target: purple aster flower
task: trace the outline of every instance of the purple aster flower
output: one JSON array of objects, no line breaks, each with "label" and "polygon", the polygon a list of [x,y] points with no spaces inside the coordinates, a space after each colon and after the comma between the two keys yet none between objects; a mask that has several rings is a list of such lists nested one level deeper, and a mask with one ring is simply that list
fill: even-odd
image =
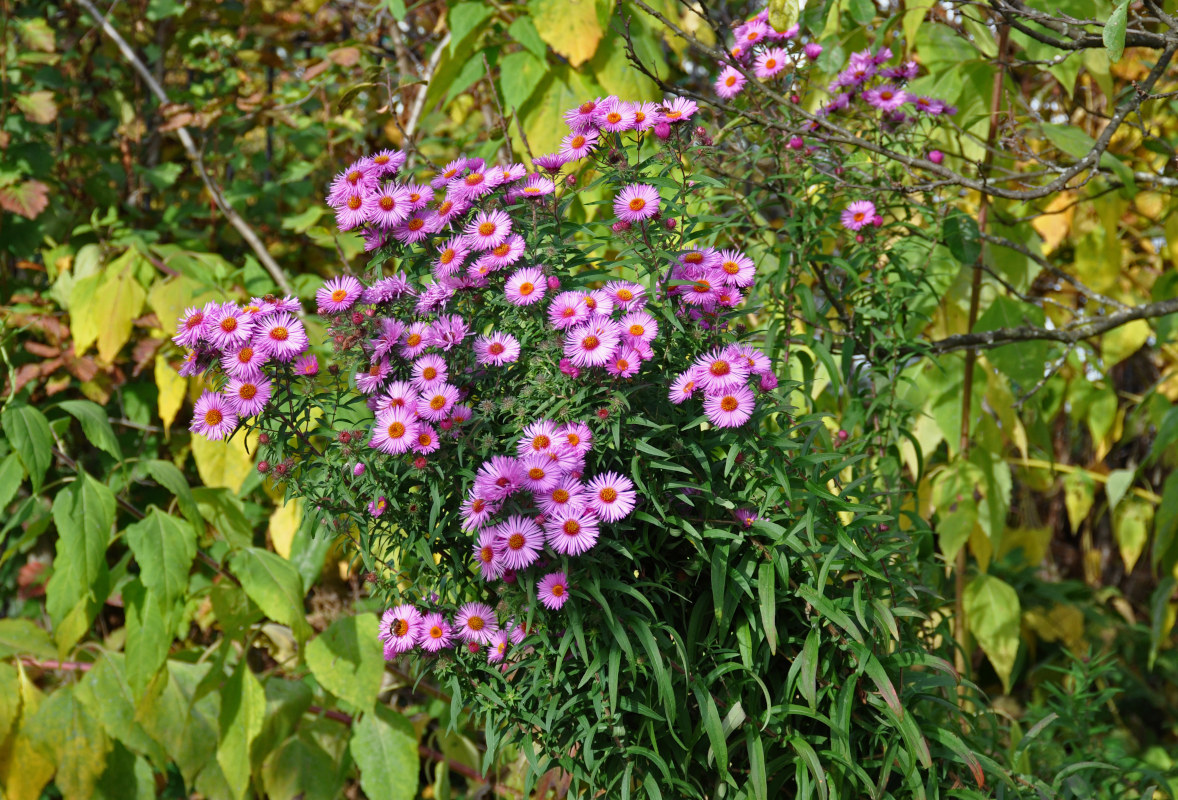
[{"label": "purple aster flower", "polygon": [[616,196],[613,207],[616,216],[622,221],[633,223],[649,219],[659,213],[659,195],[657,189],[650,185],[644,184],[635,184],[624,187]]},{"label": "purple aster flower", "polygon": [[547,608],[551,610],[559,610],[569,598],[569,591],[567,575],[561,571],[545,575],[537,584],[536,590],[540,602]]},{"label": "purple aster flower", "polygon": [[211,440],[220,440],[229,437],[237,426],[238,418],[229,401],[221,395],[205,390],[195,404],[193,417],[190,427],[191,431]]},{"label": "purple aster flower", "polygon": [[352,307],[360,298],[363,293],[364,288],[358,280],[351,276],[341,276],[328,281],[316,292],[316,299],[319,313],[323,315],[342,313]]},{"label": "purple aster flower", "polygon": [[871,223],[876,213],[876,209],[872,201],[860,200],[851,203],[845,208],[840,217],[841,224],[850,231],[857,232]]},{"label": "purple aster flower", "polygon": [[380,637],[384,645],[384,653],[386,660],[390,660],[396,656],[412,649],[420,637],[423,618],[420,612],[413,606],[403,604],[386,610],[382,616],[380,628]]}]

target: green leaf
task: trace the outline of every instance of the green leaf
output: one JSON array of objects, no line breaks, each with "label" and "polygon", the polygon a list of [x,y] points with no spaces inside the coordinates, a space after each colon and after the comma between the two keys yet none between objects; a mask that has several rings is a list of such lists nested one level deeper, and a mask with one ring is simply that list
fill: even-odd
[{"label": "green leaf", "polygon": [[55,36],[54,31],[44,19],[38,17],[31,19],[16,19],[18,36],[26,48],[51,54],[55,49]]},{"label": "green leaf", "polygon": [[266,710],[265,693],[261,684],[249,668],[247,661],[243,658],[222,692],[219,718],[220,740],[217,749],[216,759],[235,797],[244,798],[249,790],[251,771],[250,751],[255,740],[262,729]]},{"label": "green leaf", "polygon": [[476,2],[462,2],[450,8],[448,16],[449,29],[451,34],[450,47],[450,52],[455,53],[467,51],[471,49],[466,41],[471,35],[481,28],[483,24],[494,12],[494,8],[488,3]]},{"label": "green leaf", "polygon": [[548,48],[537,32],[535,25],[530,17],[526,15],[521,15],[512,22],[507,31],[512,40],[520,44],[538,59],[542,61],[546,60]]},{"label": "green leaf", "polygon": [[1110,62],[1116,62],[1120,60],[1124,52],[1127,23],[1127,13],[1130,0],[1122,0],[1114,9],[1103,30],[1103,39]]},{"label": "green leaf", "polygon": [[87,439],[88,443],[108,453],[117,459],[122,460],[121,449],[104,410],[94,402],[82,400],[68,400],[58,403],[60,407],[79,421]]},{"label": "green leaf", "polygon": [[0,416],[0,423],[9,442],[19,456],[30,478],[34,492],[39,492],[43,483],[44,477],[52,461],[53,440],[47,420],[39,410],[23,404],[11,404]]},{"label": "green leaf", "polygon": [[[88,616],[91,620],[108,591],[109,572],[105,556],[115,516],[116,502],[114,494],[104,485],[83,471],[78,479],[61,490],[55,498],[52,510],[58,534],[53,574],[48,583],[46,608],[58,626],[82,599],[88,598]],[[59,635],[58,647],[67,647],[73,643],[63,643]]]},{"label": "green leaf", "polygon": [[188,584],[188,575],[197,551],[196,535],[191,527],[180,520],[153,507],[146,518],[128,527],[124,531],[129,545],[140,568],[140,580],[169,606],[185,594]]},{"label": "green leaf", "polygon": [[236,552],[230,559],[230,569],[239,579],[248,596],[271,618],[290,627],[298,640],[304,640],[310,636],[311,630],[305,619],[301,578],[293,565],[276,554],[254,547],[247,547]]},{"label": "green leaf", "polygon": [[161,771],[167,767],[168,758],[162,747],[150,737],[136,718],[136,706],[138,698],[129,685],[124,670],[124,656],[117,653],[105,653],[79,681],[75,690],[77,698],[94,717],[101,722],[108,734],[122,742],[125,746],[136,752],[146,754]]},{"label": "green leaf", "polygon": [[943,223],[943,233],[945,244],[956,259],[962,264],[973,267],[981,253],[981,243],[980,234],[976,220],[972,216],[957,210],[949,212]]},{"label": "green leaf", "polygon": [[696,684],[693,688],[699,707],[704,729],[709,741],[716,764],[721,776],[727,776],[728,758],[727,746],[722,725],[715,701],[705,687]]},{"label": "green leaf", "polygon": [[[1043,377],[1052,344],[1045,341],[1022,341],[987,350],[986,357],[996,367],[1022,387],[1031,388]],[[995,298],[978,319],[974,327],[974,332],[981,332],[1003,328],[1015,328],[1027,326],[1042,327],[1045,323],[1045,315],[1042,309],[1024,302],[1002,295]]]},{"label": "green leaf", "polygon": [[146,11],[146,18],[154,23],[170,17],[183,14],[186,8],[186,4],[175,0],[149,0]]},{"label": "green leaf", "polygon": [[412,724],[403,716],[379,704],[372,713],[366,713],[355,723],[349,749],[359,768],[361,786],[368,797],[384,800],[412,800],[417,796],[419,763],[417,738]]},{"label": "green leaf", "polygon": [[205,523],[194,495],[183,474],[174,464],[168,461],[151,459],[141,463],[153,480],[174,494],[180,511],[192,524],[198,536],[204,532]]},{"label": "green leaf", "polygon": [[379,638],[380,624],[374,613],[363,613],[355,616],[342,617],[333,622],[329,628],[309,643],[306,649],[306,662],[318,682],[331,693],[362,711],[372,711],[381,685],[384,668],[383,649]]},{"label": "green leaf", "polygon": [[167,629],[159,599],[136,578],[124,585],[122,592],[125,615],[126,641],[126,678],[135,696],[141,695],[166,659],[172,637]]},{"label": "green leaf", "polygon": [[106,758],[112,744],[99,722],[89,714],[75,696],[74,687],[66,685],[53,691],[41,705],[28,724],[27,733],[35,748],[56,763],[56,786],[66,800],[89,798],[93,796],[95,784],[105,770]]},{"label": "green leaf", "polygon": [[777,647],[776,612],[775,584],[776,580],[776,570],[771,562],[761,562],[758,568],[758,593],[760,604],[760,613],[766,639],[769,644],[771,653],[775,654]]},{"label": "green leaf", "polygon": [[966,587],[964,598],[964,608],[970,631],[978,641],[1002,681],[1005,691],[1010,692],[1010,683],[1019,644],[1021,611],[1018,594],[1013,587],[993,575],[982,574],[975,577]]},{"label": "green leaf", "polygon": [[13,452],[0,461],[0,511],[6,508],[16,494],[25,476],[25,471],[18,454]]},{"label": "green leaf", "polygon": [[604,33],[598,18],[595,0],[529,0],[528,7],[539,35],[557,53],[567,58],[569,65],[575,69],[593,56]]},{"label": "green leaf", "polygon": [[338,761],[310,738],[301,734],[297,737],[288,739],[267,757],[262,767],[262,779],[267,797],[271,800],[334,800],[339,796],[342,785]]},{"label": "green leaf", "polygon": [[1136,472],[1131,469],[1118,469],[1110,472],[1107,478],[1106,491],[1110,511],[1115,510],[1131,486]]},{"label": "green leaf", "polygon": [[547,71],[546,65],[527,51],[521,51],[504,56],[500,62],[500,81],[505,109],[509,112],[513,109],[517,110],[523,106],[539,87]]},{"label": "green leaf", "polygon": [[1114,536],[1125,565],[1126,573],[1131,573],[1146,546],[1149,531],[1154,515],[1153,506],[1138,498],[1132,497],[1117,508],[1113,515]]},{"label": "green leaf", "polygon": [[861,26],[869,25],[874,19],[876,12],[876,8],[874,0],[850,0],[849,7],[850,14],[855,23]]},{"label": "green leaf", "polygon": [[50,639],[48,633],[36,625],[31,620],[10,618],[0,620],[0,658],[23,655],[51,659],[56,657],[57,652]]}]

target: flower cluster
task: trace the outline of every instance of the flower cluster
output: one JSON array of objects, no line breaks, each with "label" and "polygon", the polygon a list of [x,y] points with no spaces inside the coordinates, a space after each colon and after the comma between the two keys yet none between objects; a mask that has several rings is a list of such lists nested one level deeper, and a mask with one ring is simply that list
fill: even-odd
[{"label": "flower cluster", "polygon": [[756,406],[755,397],[748,384],[755,378],[759,390],[766,393],[777,387],[778,382],[768,357],[753,347],[745,345],[731,345],[707,353],[699,357],[691,366],[676,377],[670,388],[669,399],[676,404],[681,404],[701,391],[704,397],[704,412],[711,423],[719,427],[729,428],[742,426],[750,419]]},{"label": "flower cluster", "polygon": [[303,325],[297,316],[303,310],[297,298],[252,298],[244,307],[232,302],[208,302],[201,308],[189,307],[178,321],[174,342],[187,349],[179,374],[185,377],[203,374],[212,369],[220,391],[205,390],[196,403],[190,428],[193,432],[214,440],[230,437],[241,420],[260,415],[272,397],[272,365],[295,363],[293,373],[309,375],[318,371],[314,356],[300,357],[306,352],[309,342]]}]

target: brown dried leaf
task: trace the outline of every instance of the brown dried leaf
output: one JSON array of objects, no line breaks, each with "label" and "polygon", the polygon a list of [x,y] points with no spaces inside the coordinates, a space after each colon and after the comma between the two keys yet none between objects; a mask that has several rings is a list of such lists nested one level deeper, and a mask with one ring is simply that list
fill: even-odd
[{"label": "brown dried leaf", "polygon": [[40,376],[40,364],[24,364],[15,371],[13,392],[18,392],[31,381]]},{"label": "brown dried leaf", "polygon": [[172,116],[159,127],[159,130],[163,132],[171,132],[187,126],[193,122],[195,118],[193,114],[187,111],[183,111]]},{"label": "brown dried leaf", "polygon": [[16,103],[22,114],[32,122],[46,124],[53,122],[57,115],[57,108],[52,91],[43,90],[16,96]]},{"label": "brown dried leaf", "polygon": [[355,65],[359,60],[361,55],[359,49],[355,47],[344,47],[333,51],[327,56],[331,61],[343,67],[349,67]]},{"label": "brown dried leaf", "polygon": [[138,377],[145,367],[154,361],[155,354],[163,342],[161,339],[148,338],[138,341],[133,349],[133,361],[135,365],[132,373],[132,377]]},{"label": "brown dried leaf", "polygon": [[162,326],[158,317],[155,312],[150,312],[137,318],[133,322],[134,326],[149,328],[161,328]]},{"label": "brown dried leaf", "polygon": [[[80,359],[72,359],[67,362],[66,368],[75,378],[84,383],[93,380],[100,370],[93,359],[87,356]],[[72,357],[72,347],[66,353],[67,357]]]},{"label": "brown dried leaf", "polygon": [[332,66],[331,65],[331,61],[326,59],[313,65],[305,70],[302,77],[304,81],[309,82]]},{"label": "brown dried leaf", "polygon": [[62,355],[62,351],[60,347],[55,347],[35,341],[27,341],[24,348],[31,354],[44,358],[54,358]]}]

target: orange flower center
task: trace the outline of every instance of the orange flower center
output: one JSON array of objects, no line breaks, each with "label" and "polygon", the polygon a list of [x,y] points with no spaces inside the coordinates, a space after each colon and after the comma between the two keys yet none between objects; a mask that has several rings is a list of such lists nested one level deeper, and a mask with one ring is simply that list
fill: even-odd
[{"label": "orange flower center", "polygon": [[509,548],[513,550],[519,550],[525,545],[525,537],[520,533],[516,532],[510,536],[507,543]]},{"label": "orange flower center", "polygon": [[480,235],[485,236],[490,236],[495,232],[496,228],[493,222],[484,222],[479,225],[477,230]]},{"label": "orange flower center", "polygon": [[414,204],[420,201],[422,197],[420,193],[412,192],[414,193],[410,193],[409,198],[411,204]]},{"label": "orange flower center", "polygon": [[618,124],[622,119],[621,115],[617,112],[612,112],[607,115],[607,121],[612,124]]},{"label": "orange flower center", "polygon": [[227,317],[221,321],[220,326],[222,330],[228,333],[234,331],[239,326],[235,317]]},{"label": "orange flower center", "polygon": [[578,434],[574,433],[566,433],[566,439],[569,445],[573,446],[577,446],[579,444],[580,438]]},{"label": "orange flower center", "polygon": [[737,81],[737,77],[734,75],[729,75],[725,81],[725,86],[731,87],[735,85]]},{"label": "orange flower center", "polygon": [[424,219],[417,217],[413,217],[407,224],[408,231],[415,232],[424,227],[425,223]]},{"label": "orange flower center", "polygon": [[701,279],[696,281],[693,287],[693,291],[702,294],[708,293],[711,289],[710,282],[705,279]]},{"label": "orange flower center", "polygon": [[671,111],[665,113],[666,118],[672,120],[677,119],[682,116],[682,112],[677,110]]},{"label": "orange flower center", "polygon": [[865,214],[862,212],[856,212],[853,216],[854,222],[862,222],[865,218]]},{"label": "orange flower center", "polygon": [[352,196],[348,198],[347,203],[349,209],[353,210],[357,210],[361,207],[362,203],[362,199],[358,196]]},{"label": "orange flower center", "polygon": [[492,563],[494,556],[493,548],[490,546],[485,546],[480,549],[479,557],[481,561],[485,563]]},{"label": "orange flower center", "polygon": [[480,498],[476,498],[476,499],[472,501],[471,507],[473,511],[477,513],[483,511],[486,506],[486,504],[484,500]]},{"label": "orange flower center", "polygon": [[616,294],[617,298],[623,302],[627,302],[633,299],[633,294],[630,290],[626,289],[620,289]]},{"label": "orange flower center", "polygon": [[635,197],[630,201],[628,205],[631,211],[638,212],[645,208],[646,202],[642,197]]},{"label": "orange flower center", "polygon": [[380,364],[374,364],[369,367],[368,373],[370,377],[376,377],[380,375]]},{"label": "orange flower center", "polygon": [[698,252],[694,252],[687,254],[683,257],[683,261],[690,264],[700,264],[703,260],[703,254]]},{"label": "orange flower center", "polygon": [[390,439],[400,439],[406,434],[406,426],[401,421],[395,421],[388,426],[387,432]]},{"label": "orange flower center", "polygon": [[738,402],[735,397],[729,395],[724,397],[721,401],[720,406],[724,411],[729,412],[735,411],[738,407]]},{"label": "orange flower center", "polygon": [[476,186],[484,181],[484,175],[481,173],[473,173],[465,177],[465,183],[469,186]]},{"label": "orange flower center", "polygon": [[476,632],[483,629],[485,626],[485,622],[480,616],[470,616],[467,621],[467,627],[471,630]]},{"label": "orange flower center", "polygon": [[363,177],[363,173],[358,170],[354,170],[347,175],[347,182],[354,185],[358,183]]},{"label": "orange flower center", "polygon": [[770,70],[776,68],[776,60],[772,58],[768,58],[765,63],[765,68]]},{"label": "orange flower center", "polygon": [[385,211],[390,211],[394,209],[396,205],[395,198],[386,195],[381,197],[379,201],[380,208]]},{"label": "orange flower center", "polygon": [[426,380],[432,380],[436,378],[438,373],[435,367],[428,366],[423,369],[422,373],[422,377]]},{"label": "orange flower center", "polygon": [[645,121],[646,117],[645,113],[641,111],[637,111],[635,114],[635,119],[636,123],[641,123]]},{"label": "orange flower center", "polygon": [[555,597],[561,597],[565,593],[565,589],[563,585],[556,583],[551,588],[551,594]]},{"label": "orange flower center", "polygon": [[570,493],[566,490],[562,488],[557,488],[552,494],[552,498],[555,502],[563,504],[567,502],[570,498]]},{"label": "orange flower center", "polygon": [[331,295],[331,301],[338,303],[343,302],[347,296],[347,292],[342,289],[338,289],[333,291]]},{"label": "orange flower center", "polygon": [[437,625],[431,627],[429,633],[430,637],[434,639],[439,639],[443,636],[443,632],[441,627]]},{"label": "orange flower center", "polygon": [[378,155],[372,158],[374,163],[383,165],[390,161],[390,157],[386,155]]},{"label": "orange flower center", "polygon": [[280,326],[276,326],[270,330],[269,335],[272,340],[279,341],[286,341],[290,335],[286,327]]},{"label": "orange flower center", "polygon": [[719,377],[730,374],[731,369],[729,363],[723,360],[717,360],[712,363],[709,368],[709,372],[713,375]]},{"label": "orange flower center", "polygon": [[529,282],[521,283],[518,289],[519,294],[523,296],[527,296],[532,294],[535,288],[533,284]]},{"label": "orange flower center", "polygon": [[632,336],[639,337],[644,336],[644,326],[639,324],[634,324],[629,327],[629,332]]},{"label": "orange flower center", "polygon": [[600,344],[600,340],[595,335],[589,335],[583,339],[583,347],[587,350],[595,350]]},{"label": "orange flower center", "polygon": [[533,480],[542,480],[546,475],[545,471],[541,468],[537,467],[532,467],[528,473],[529,477]]},{"label": "orange flower center", "polygon": [[216,408],[212,408],[207,411],[205,415],[206,425],[215,426],[222,422],[223,418],[222,412]]},{"label": "orange flower center", "polygon": [[492,249],[492,253],[498,257],[505,257],[510,251],[510,244],[507,242],[504,243]]},{"label": "orange flower center", "polygon": [[446,403],[446,398],[442,395],[436,395],[431,400],[429,404],[431,409],[437,411],[442,409]]},{"label": "orange flower center", "polygon": [[722,263],[722,267],[723,271],[730,275],[734,275],[738,273],[741,266],[734,261],[729,260]]},{"label": "orange flower center", "polygon": [[488,346],[488,352],[494,355],[498,355],[503,353],[506,349],[505,345],[499,342],[494,342]]},{"label": "orange flower center", "polygon": [[571,144],[572,149],[579,149],[583,147],[586,142],[586,138],[581,135],[577,135],[572,139]]},{"label": "orange flower center", "polygon": [[629,365],[628,360],[621,358],[623,359],[618,359],[615,365],[619,371],[624,371],[628,369]]},{"label": "orange flower center", "polygon": [[440,263],[444,265],[448,265],[453,261],[456,256],[456,251],[452,248],[448,248],[441,254]]},{"label": "orange flower center", "polygon": [[402,619],[396,619],[391,627],[392,634],[398,637],[404,636],[408,633],[409,625],[407,621]]},{"label": "orange flower center", "polygon": [[240,363],[247,364],[253,357],[254,352],[253,349],[247,346],[238,351],[237,357],[238,357]]},{"label": "orange flower center", "polygon": [[420,446],[424,447],[428,447],[432,443],[432,439],[431,435],[427,433],[419,434],[418,441]]},{"label": "orange flower center", "polygon": [[199,326],[203,323],[204,317],[203,313],[197,312],[184,323],[188,329],[193,329]]},{"label": "orange flower center", "polygon": [[580,113],[584,114],[588,114],[593,112],[596,108],[596,104],[592,100],[582,104],[579,108]]},{"label": "orange flower center", "polygon": [[569,536],[575,536],[580,533],[581,527],[579,523],[574,519],[570,519],[565,521],[562,527],[562,531]]},{"label": "orange flower center", "polygon": [[548,449],[550,447],[551,441],[547,435],[540,434],[534,438],[532,444],[532,448],[537,451]]},{"label": "orange flower center", "polygon": [[258,391],[256,386],[254,384],[246,383],[239,388],[239,396],[241,399],[248,400],[252,399],[256,396]]},{"label": "orange flower center", "polygon": [[616,490],[612,487],[606,486],[599,493],[599,497],[603,502],[610,503],[614,502],[617,498],[618,494]]},{"label": "orange flower center", "polygon": [[422,336],[417,333],[411,333],[407,338],[407,344],[411,347],[415,347],[419,345],[422,340]]},{"label": "orange flower center", "polygon": [[448,214],[453,207],[453,201],[445,201],[439,205],[437,210],[439,214],[443,215]]},{"label": "orange flower center", "polygon": [[458,173],[458,169],[452,168],[443,172],[442,177],[448,180],[449,179],[454,177]]}]

